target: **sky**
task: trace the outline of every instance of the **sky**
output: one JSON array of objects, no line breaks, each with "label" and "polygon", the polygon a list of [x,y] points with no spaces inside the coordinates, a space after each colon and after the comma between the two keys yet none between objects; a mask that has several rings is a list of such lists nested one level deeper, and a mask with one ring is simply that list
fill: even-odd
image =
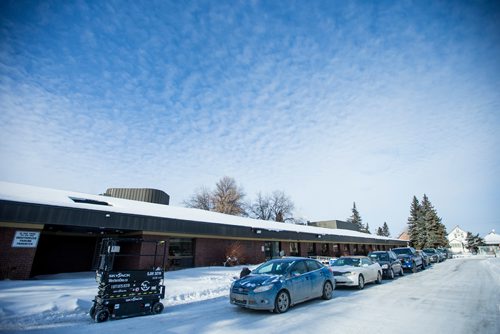
[{"label": "sky", "polygon": [[500,227],[500,4],[494,1],[309,1],[1,1],[0,6],[0,180],[5,181],[96,194],[112,187],[146,187],[162,189],[171,196],[171,204],[180,206],[200,187],[212,188],[224,176],[233,177],[251,201],[260,192],[284,191],[295,204],[295,216],[311,221],[349,218],[354,201],[364,223],[368,223],[372,232],[386,221],[393,236],[397,237],[406,225],[412,198],[427,195],[450,232],[456,225],[480,236]]}]

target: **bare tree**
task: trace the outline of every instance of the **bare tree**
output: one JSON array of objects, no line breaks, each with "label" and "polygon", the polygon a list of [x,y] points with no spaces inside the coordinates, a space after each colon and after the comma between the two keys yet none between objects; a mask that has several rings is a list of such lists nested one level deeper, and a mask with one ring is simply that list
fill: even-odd
[{"label": "bare tree", "polygon": [[204,210],[212,211],[214,206],[213,204],[212,195],[210,191],[210,190],[205,187],[201,187],[187,200],[182,203],[187,207],[192,208],[196,208]]},{"label": "bare tree", "polygon": [[213,191],[204,187],[200,188],[187,200],[182,203],[187,207],[194,208],[234,215],[246,215],[244,199],[245,194],[242,188],[238,187],[234,178],[225,176],[217,182],[215,190]]},{"label": "bare tree", "polygon": [[265,220],[273,220],[273,214],[271,206],[271,201],[269,195],[263,195],[259,192],[256,199],[254,203],[252,203],[248,206],[249,208],[250,214],[253,218]]},{"label": "bare tree", "polygon": [[294,205],[291,199],[287,196],[281,191],[275,191],[270,195],[263,195],[259,191],[256,201],[249,206],[251,215],[255,218],[259,219],[268,220],[275,220],[273,221],[283,222],[287,220],[293,220],[292,213],[294,209]]},{"label": "bare tree", "polygon": [[213,192],[212,197],[213,202],[214,206],[213,211],[219,212],[232,215],[245,215],[245,205],[243,199],[245,195],[243,189],[237,186],[236,182],[233,178],[225,176],[217,182],[215,191]]}]

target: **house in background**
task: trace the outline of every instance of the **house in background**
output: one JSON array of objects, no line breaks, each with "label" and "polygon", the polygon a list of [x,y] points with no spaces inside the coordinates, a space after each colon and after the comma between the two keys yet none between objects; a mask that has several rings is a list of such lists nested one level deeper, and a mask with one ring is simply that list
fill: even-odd
[{"label": "house in background", "polygon": [[480,246],[479,249],[479,253],[485,255],[491,255],[500,256],[500,235],[496,233],[495,234],[495,230],[492,230],[491,232],[484,237],[484,246]]},{"label": "house in background", "polygon": [[484,237],[484,241],[487,246],[495,246],[500,247],[500,235],[495,232],[495,230],[492,230],[491,232]]},{"label": "house in background", "polygon": [[447,236],[448,241],[451,248],[451,252],[454,254],[462,254],[469,253],[469,250],[467,248],[467,232],[463,230],[457,225]]},{"label": "house in background", "polygon": [[408,242],[410,241],[410,237],[407,229],[407,227],[398,237],[399,240],[403,240]]}]

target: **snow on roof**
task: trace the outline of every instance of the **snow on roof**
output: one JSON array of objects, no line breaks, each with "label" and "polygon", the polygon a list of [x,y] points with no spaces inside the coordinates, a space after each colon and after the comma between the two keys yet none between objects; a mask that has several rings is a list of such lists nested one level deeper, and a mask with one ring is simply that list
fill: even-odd
[{"label": "snow on roof", "polygon": [[492,230],[489,234],[484,237],[484,240],[486,244],[500,244],[500,235],[495,233],[495,230]]},{"label": "snow on roof", "polygon": [[356,231],[341,229],[334,229],[286,223],[280,223],[224,214],[210,211],[144,202],[100,195],[96,195],[17,184],[0,181],[0,200],[4,200],[86,209],[93,210],[142,215],[174,219],[240,226],[279,232],[286,231],[308,233],[323,235],[345,236],[378,239],[382,241],[401,241],[397,239],[363,233]]}]

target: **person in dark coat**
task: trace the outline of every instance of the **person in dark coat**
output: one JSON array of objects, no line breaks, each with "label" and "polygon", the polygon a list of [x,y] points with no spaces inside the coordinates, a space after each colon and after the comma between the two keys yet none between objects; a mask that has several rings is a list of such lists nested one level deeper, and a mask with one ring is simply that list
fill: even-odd
[{"label": "person in dark coat", "polygon": [[240,274],[240,278],[244,277],[250,274],[251,272],[251,271],[248,267],[245,267],[241,270]]}]

